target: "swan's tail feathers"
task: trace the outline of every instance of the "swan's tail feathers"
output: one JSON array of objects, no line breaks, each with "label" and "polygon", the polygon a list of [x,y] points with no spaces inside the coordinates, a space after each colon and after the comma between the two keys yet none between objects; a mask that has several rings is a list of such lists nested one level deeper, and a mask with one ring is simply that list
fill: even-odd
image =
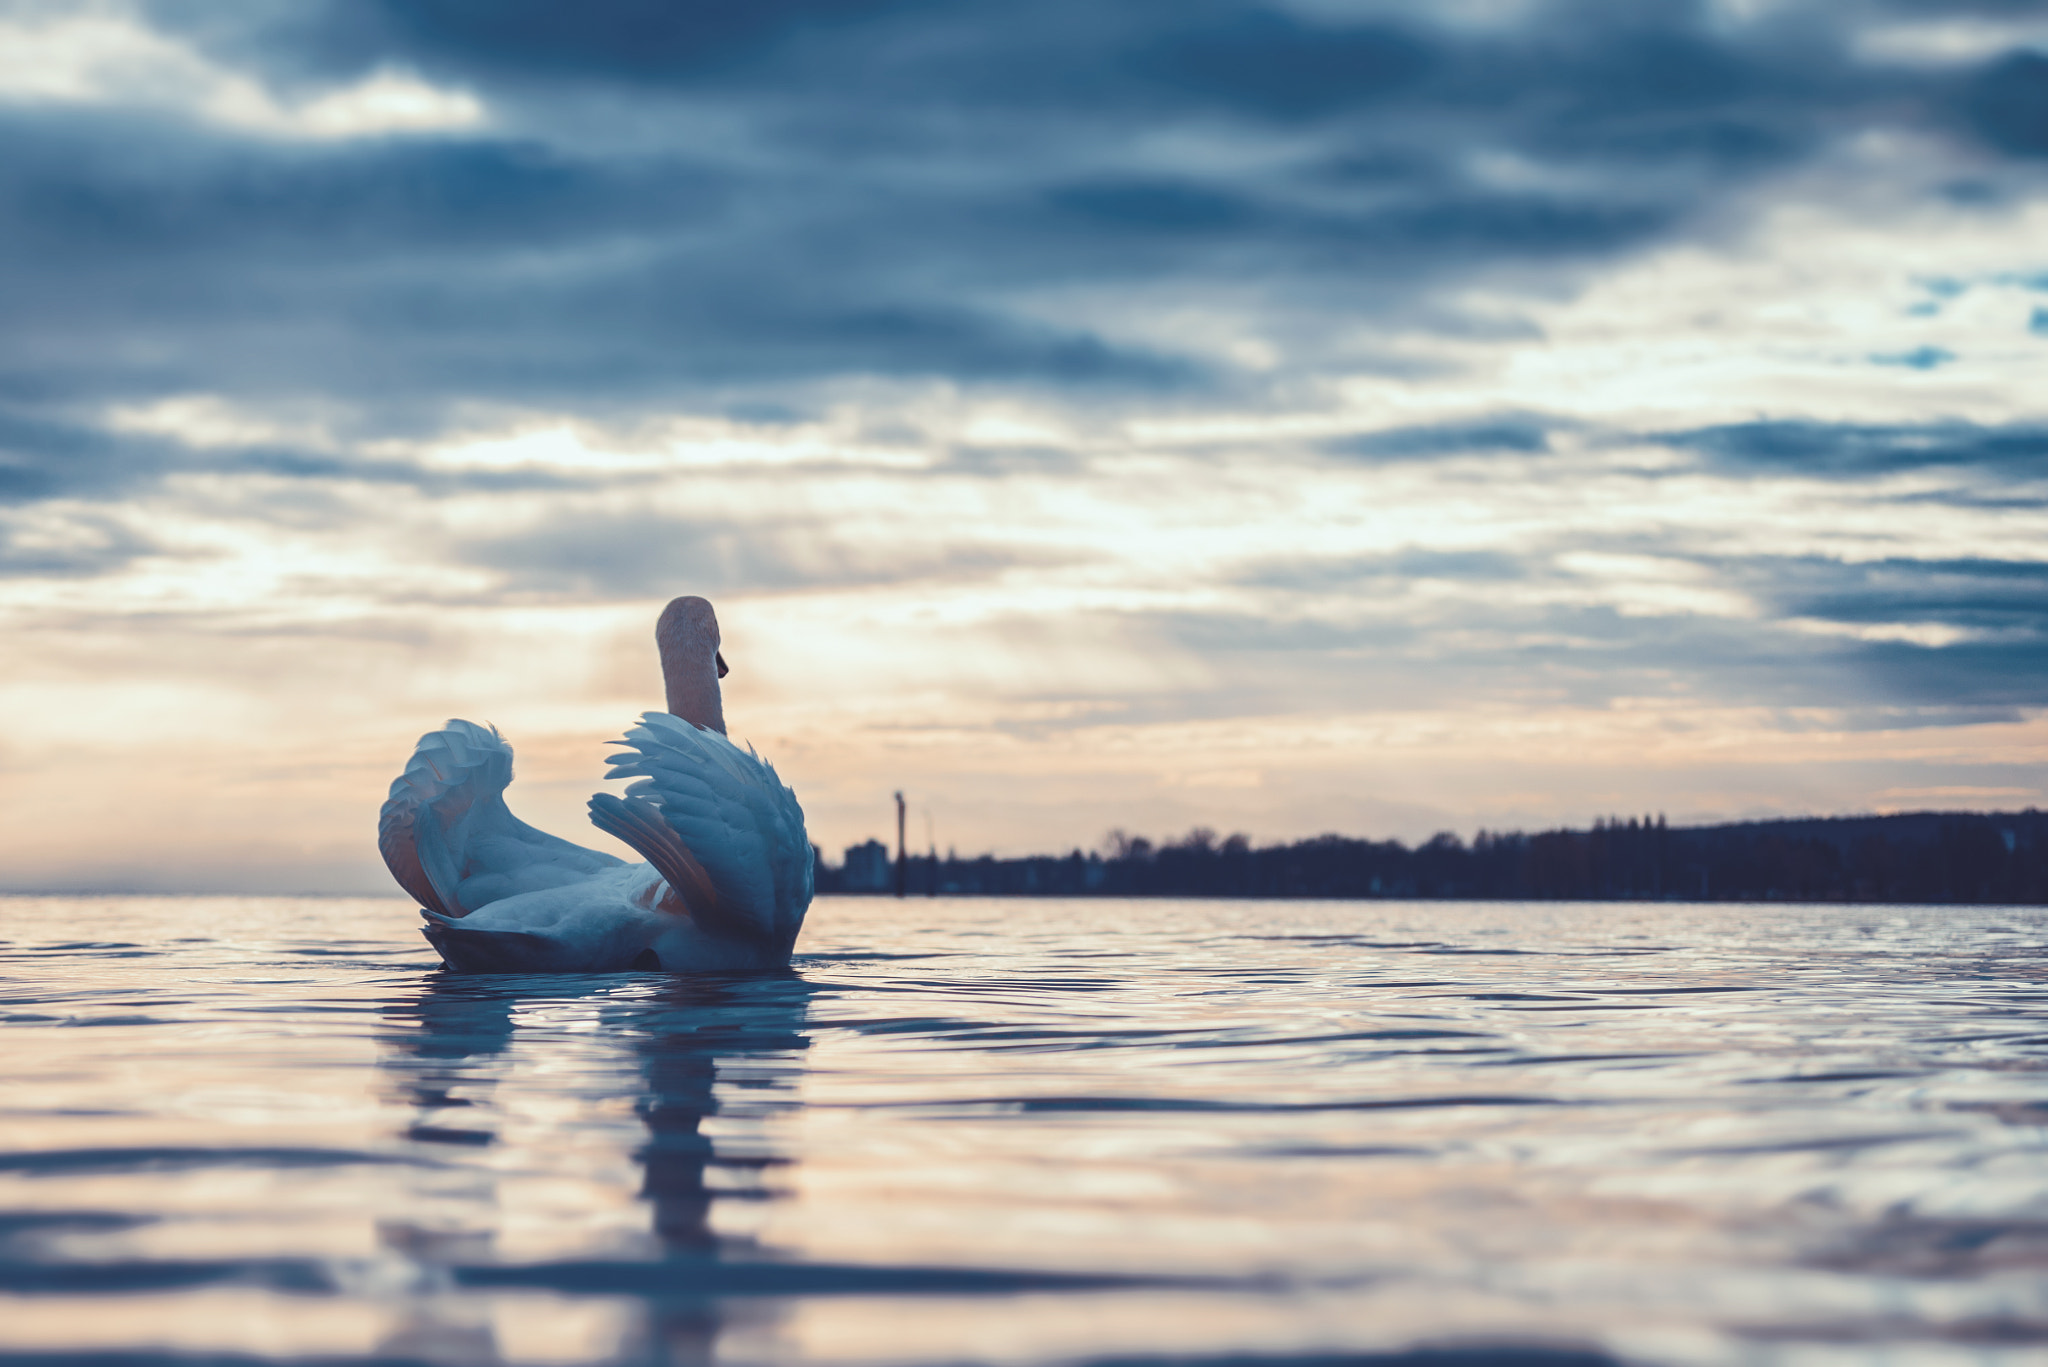
[{"label": "swan's tail feathers", "polygon": [[641,798],[625,798],[599,793],[589,800],[590,819],[598,828],[614,836],[642,855],[681,897],[695,920],[717,920],[720,899],[706,871],[677,833],[664,823],[659,805]]},{"label": "swan's tail feathers", "polygon": [[521,822],[504,806],[503,793],[513,776],[513,750],[495,728],[451,719],[444,728],[422,737],[382,807],[379,823],[379,849],[396,880],[425,909],[458,918],[492,901],[524,891],[560,885],[618,865],[623,861],[546,834]]},{"label": "swan's tail feathers", "polygon": [[[607,778],[633,778],[624,800],[601,794],[591,802],[592,820],[641,852],[686,900],[702,926],[788,949],[800,928],[813,892],[812,856],[800,806],[769,765],[717,732],[698,728],[670,713],[649,711],[621,742],[630,752],[613,756]],[[694,873],[678,859],[675,873],[663,862],[678,851],[700,870],[713,896],[704,904],[691,886]],[[699,905],[711,907],[707,915],[698,915]]]}]

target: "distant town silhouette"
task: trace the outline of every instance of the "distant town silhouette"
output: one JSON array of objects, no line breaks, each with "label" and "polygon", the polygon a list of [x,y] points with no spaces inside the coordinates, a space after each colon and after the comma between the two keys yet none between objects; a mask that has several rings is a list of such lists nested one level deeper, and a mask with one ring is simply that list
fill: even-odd
[{"label": "distant town silhouette", "polygon": [[1447,831],[1418,846],[1327,834],[1287,844],[1255,846],[1241,833],[1220,838],[1206,827],[1160,843],[1114,830],[1097,851],[1012,858],[908,855],[898,861],[879,839],[848,848],[838,866],[819,860],[817,886],[821,893],[932,895],[1150,896],[1367,899],[1643,900],[2048,904],[2048,814],[2031,808],[2017,813],[1924,812],[1898,815],[1786,819],[1688,827],[1668,826],[1662,817],[1598,820],[1590,830],[1480,833],[1469,844]]}]

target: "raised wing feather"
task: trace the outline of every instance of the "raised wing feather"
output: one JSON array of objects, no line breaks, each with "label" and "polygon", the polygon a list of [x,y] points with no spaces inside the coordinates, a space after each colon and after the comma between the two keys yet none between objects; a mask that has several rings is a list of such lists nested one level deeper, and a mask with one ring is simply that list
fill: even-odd
[{"label": "raised wing feather", "polygon": [[494,728],[452,719],[444,729],[423,735],[379,814],[379,848],[398,883],[426,909],[457,918],[504,897],[575,882],[625,861],[542,832],[513,817],[502,796],[512,777],[513,750]]},{"label": "raised wing feather", "polygon": [[[755,937],[787,949],[798,933],[813,893],[812,853],[799,804],[768,763],[714,731],[701,729],[667,712],[647,712],[622,742],[632,752],[613,756],[607,778],[634,778],[626,791],[635,804],[649,804],[700,865],[716,893],[719,928]],[[618,824],[631,813],[617,799],[593,800],[593,820]]]}]

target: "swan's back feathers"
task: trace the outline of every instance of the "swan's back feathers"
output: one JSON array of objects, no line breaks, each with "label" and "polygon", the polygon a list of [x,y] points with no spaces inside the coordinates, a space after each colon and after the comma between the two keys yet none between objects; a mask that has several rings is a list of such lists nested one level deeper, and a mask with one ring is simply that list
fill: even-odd
[{"label": "swan's back feathers", "polygon": [[656,806],[663,821],[701,865],[716,890],[722,920],[786,951],[797,935],[813,894],[813,856],[796,796],[750,748],[742,750],[721,733],[699,728],[667,712],[647,712],[622,742],[631,752],[612,756],[606,778],[632,777],[628,797]]},{"label": "swan's back feathers", "polygon": [[512,816],[502,796],[512,777],[513,749],[494,728],[451,719],[445,728],[422,737],[380,812],[379,848],[396,880],[426,909],[457,918],[503,897],[569,883],[624,863],[617,858],[541,832]]}]

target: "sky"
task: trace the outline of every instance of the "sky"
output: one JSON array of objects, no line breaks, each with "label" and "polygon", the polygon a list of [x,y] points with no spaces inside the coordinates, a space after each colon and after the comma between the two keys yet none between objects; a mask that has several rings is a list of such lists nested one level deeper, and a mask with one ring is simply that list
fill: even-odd
[{"label": "sky", "polygon": [[0,888],[378,891],[374,812],[417,736],[453,716],[498,724],[519,753],[513,810],[553,832],[615,850],[582,814],[611,739],[662,697],[651,627],[671,596],[711,597],[725,630],[727,718],[794,786],[826,851],[892,832],[892,790],[907,794],[912,846],[1016,855],[1207,826],[1269,842],[1331,832],[1408,840],[1661,811],[1672,821],[2040,804],[2048,763],[2048,4],[1901,0],[1119,0],[753,0],[237,0],[0,2]]}]

